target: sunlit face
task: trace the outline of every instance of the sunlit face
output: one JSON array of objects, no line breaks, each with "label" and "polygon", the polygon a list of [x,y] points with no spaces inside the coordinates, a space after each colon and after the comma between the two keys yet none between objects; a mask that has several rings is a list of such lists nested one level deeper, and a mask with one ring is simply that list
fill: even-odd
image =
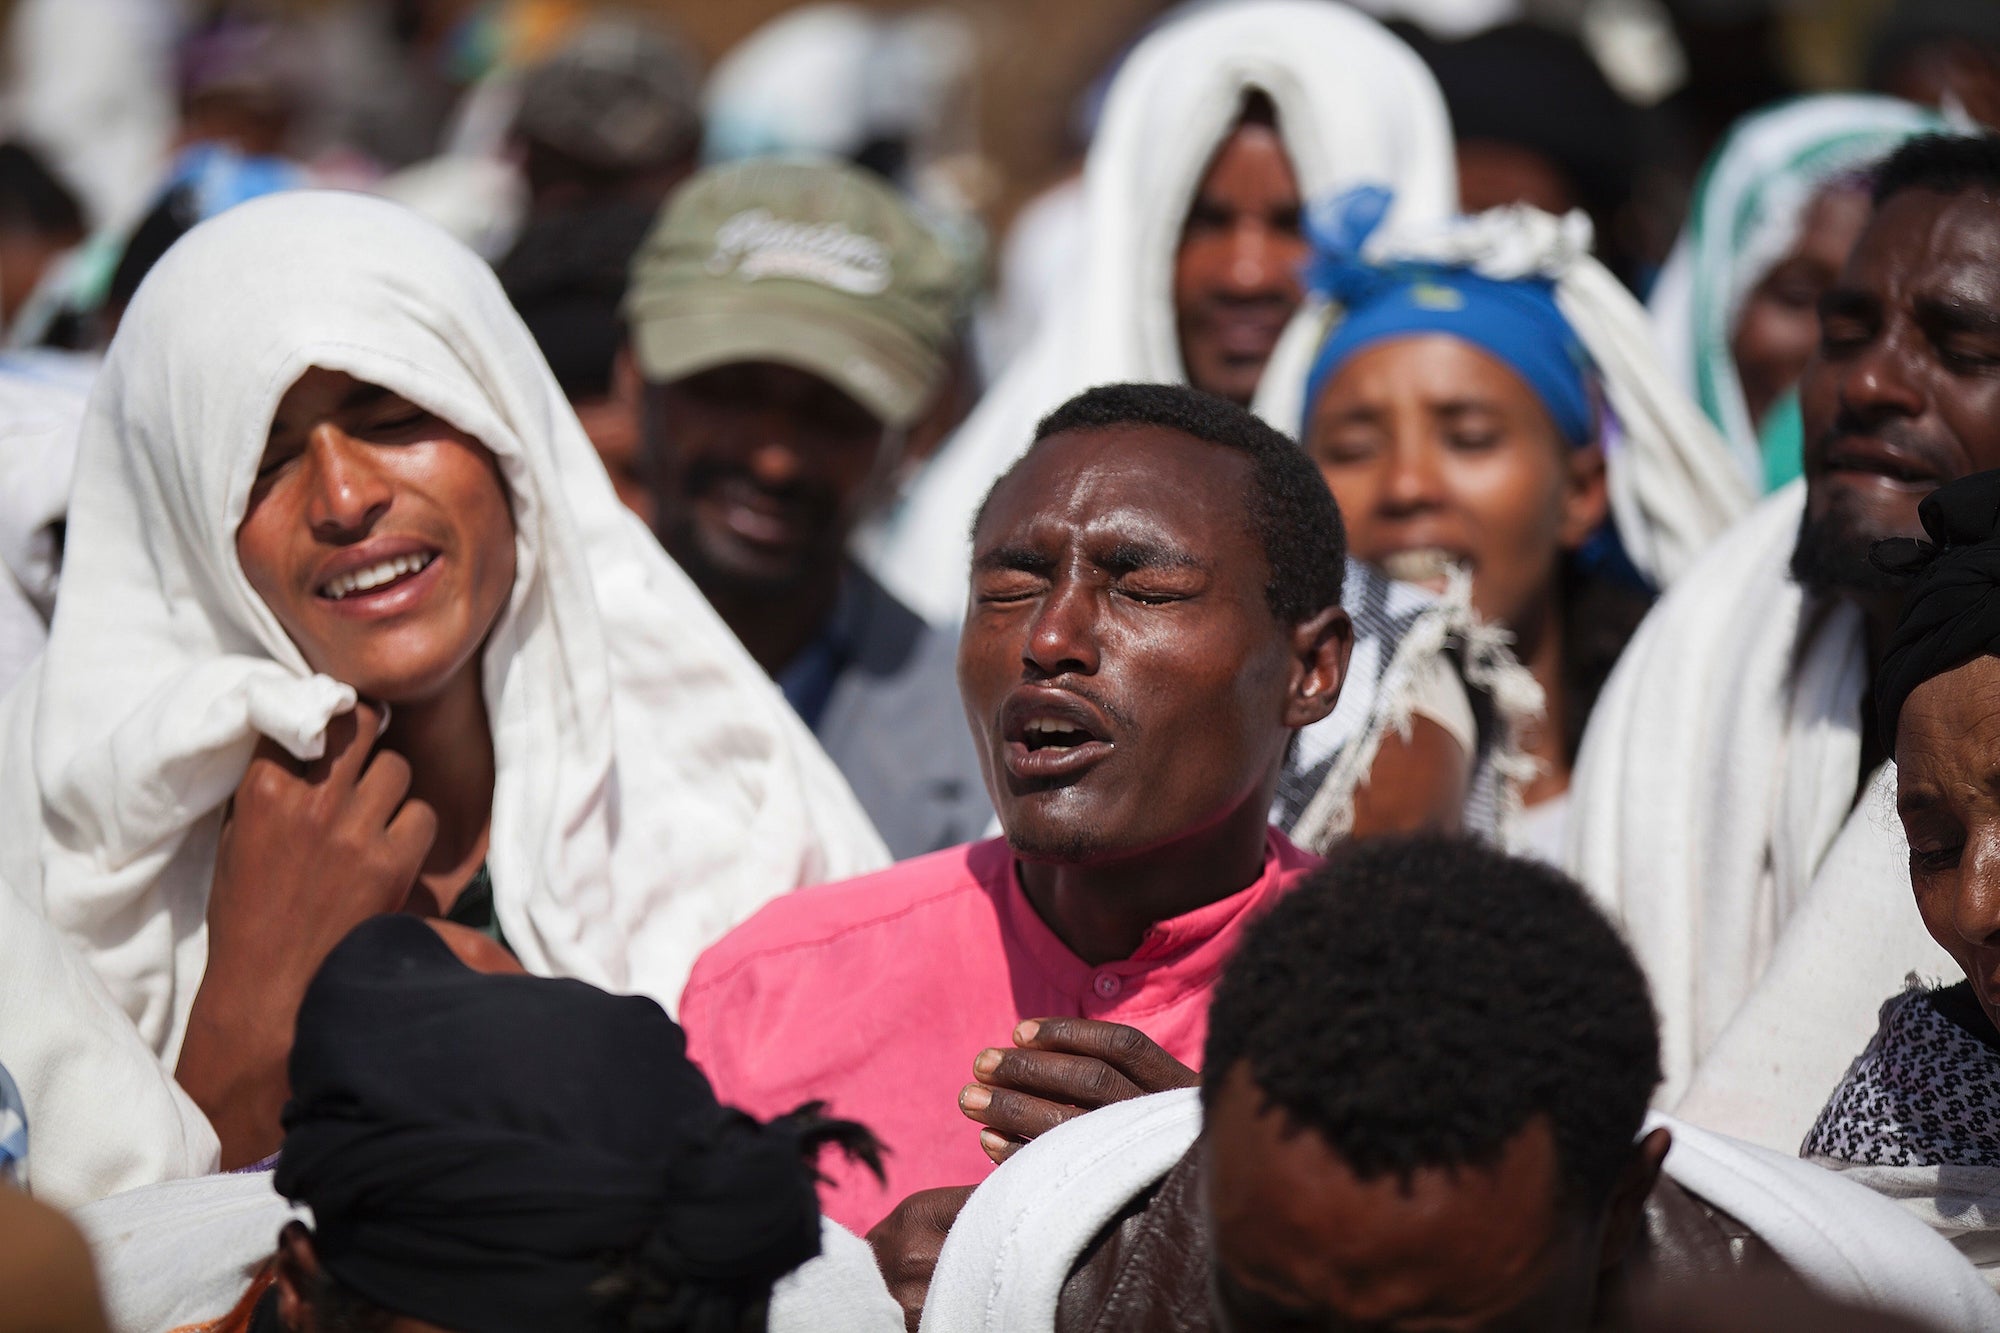
[{"label": "sunlit face", "polygon": [[276,412],[235,544],[244,573],[313,669],[353,685],[363,696],[393,704],[427,701],[476,663],[477,654],[511,594],[515,575],[515,533],[508,493],[492,454],[471,436],[397,394],[338,372],[313,367],[286,392]]},{"label": "sunlit face", "polygon": [[1822,301],[1820,347],[1800,384],[1807,505],[1794,571],[1812,587],[1867,595],[1896,589],[1897,583],[1868,562],[1873,542],[1892,537],[1923,537],[1917,507],[1935,488],[1972,472],[2000,467],[2000,206],[1975,192],[1947,195],[1914,188],[1891,196],[1873,215],[1835,286]]},{"label": "sunlit face", "polygon": [[1898,808],[1910,846],[1910,878],[1919,911],[1931,936],[1961,966],[1989,1019],[2000,1028],[2000,658],[1983,655],[1923,683],[1906,698],[1897,723]]},{"label": "sunlit face", "polygon": [[1389,340],[1363,349],[1329,378],[1312,408],[1306,443],[1342,510],[1352,553],[1405,578],[1442,588],[1445,569],[1461,566],[1471,575],[1473,604],[1481,615],[1524,635],[1558,590],[1562,554],[1579,546],[1604,520],[1607,504],[1601,455],[1595,447],[1575,448],[1561,437],[1541,400],[1516,373],[1492,356],[1449,334],[1427,334]]},{"label": "sunlit face", "polygon": [[765,361],[726,364],[647,388],[645,426],[655,504],[655,527],[664,546],[703,588],[782,592],[839,564],[852,529],[876,498],[893,465],[895,437],[871,412],[832,383],[801,369]]},{"label": "sunlit face", "polygon": [[1218,1333],[1575,1333],[1589,1326],[1598,1286],[1598,1232],[1576,1209],[1562,1205],[1555,1136],[1546,1118],[1531,1120],[1490,1167],[1419,1168],[1405,1180],[1393,1173],[1367,1178],[1357,1176],[1318,1134],[1296,1126],[1282,1110],[1268,1105],[1242,1065],[1230,1071],[1202,1132],[1205,1204],[1214,1245],[1212,1301]]},{"label": "sunlit face", "polygon": [[1017,855],[1030,860],[1095,863],[1147,852],[1213,827],[1254,799],[1268,806],[1268,787],[1293,729],[1324,714],[1303,715],[1292,627],[1279,622],[1266,599],[1269,564],[1248,512],[1253,464],[1247,455],[1159,426],[1130,426],[1058,433],[1043,440],[996,486],[974,535],[970,602],[957,656],[960,690],[1000,820]]},{"label": "sunlit face", "polygon": [[1788,252],[1762,276],[1746,298],[1732,336],[1731,348],[1751,423],[1760,423],[1778,398],[1797,383],[1819,342],[1819,303],[1840,274],[1869,217],[1870,203],[1865,189],[1838,184],[1819,191],[1801,217],[1798,238]]},{"label": "sunlit face", "polygon": [[1248,122],[1235,129],[1218,150],[1200,184],[1186,220],[1175,261],[1174,297],[1180,349],[1190,384],[1247,406],[1279,336],[1303,297],[1301,270],[1310,249],[1302,229],[1302,205],[1296,177],[1276,129]]}]

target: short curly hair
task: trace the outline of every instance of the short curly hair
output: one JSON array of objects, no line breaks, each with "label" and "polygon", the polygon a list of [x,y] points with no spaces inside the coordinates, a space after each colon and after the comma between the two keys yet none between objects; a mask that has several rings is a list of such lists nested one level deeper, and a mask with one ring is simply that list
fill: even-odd
[{"label": "short curly hair", "polygon": [[1909,139],[1882,161],[1873,173],[1872,201],[1878,208],[1893,195],[1912,190],[1924,190],[1947,195],[1975,192],[2000,201],[2000,134],[1926,134]]},{"label": "short curly hair", "polygon": [[1630,1154],[1660,1072],[1655,1017],[1644,976],[1627,945],[1576,884],[1558,871],[1463,838],[1426,835],[1357,841],[1345,845],[1250,930],[1225,972],[1213,1002],[1205,1057],[1204,1102],[1211,1105],[1228,1073],[1241,1064],[1268,1104],[1319,1136],[1359,1177],[1408,1176],[1422,1167],[1493,1166],[1508,1143],[1538,1114],[1552,1123],[1565,1198],[1593,1212],[1605,1204]]},{"label": "short curly hair", "polygon": [[994,494],[1041,442],[1058,433],[1138,426],[1158,426],[1249,455],[1253,470],[1247,504],[1268,565],[1265,599],[1276,618],[1286,624],[1298,624],[1340,602],[1345,570],[1346,538],[1341,516],[1323,477],[1293,440],[1232,401],[1185,385],[1127,383],[1096,386],[1073,397],[1041,419],[1028,450],[993,484],[972,523],[975,535]]}]

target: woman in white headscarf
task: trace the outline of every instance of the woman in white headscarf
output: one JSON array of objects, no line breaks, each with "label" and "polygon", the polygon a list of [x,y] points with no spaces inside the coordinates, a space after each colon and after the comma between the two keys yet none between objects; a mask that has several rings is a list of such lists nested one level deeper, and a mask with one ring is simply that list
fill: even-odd
[{"label": "woman in white headscarf", "polygon": [[[775,894],[882,865],[886,853],[838,774],[718,618],[617,499],[583,432],[489,269],[459,243],[395,205],[354,195],[302,191],[253,201],[199,226],[172,249],[140,288],[113,343],[85,420],[69,517],[65,579],[45,657],[0,709],[0,874],[77,945],[141,1032],[218,1123],[227,1167],[271,1145],[290,1012],[319,958],[356,918],[401,907],[485,924],[529,969],[673,1001],[698,951]],[[277,1064],[252,1095],[243,1050]]]},{"label": "woman in white headscarf", "polygon": [[1866,188],[1856,175],[1910,136],[1945,128],[1936,114],[1892,98],[1857,93],[1800,97],[1739,120],[1703,169],[1686,223],[1653,291],[1648,308],[1669,370],[1724,436],[1732,461],[1756,493],[1771,491],[1798,475],[1800,448],[1794,385],[1818,339],[1818,296],[1837,274],[1869,213]]},{"label": "woman in white headscarf", "polygon": [[[1085,234],[1081,267],[1030,343],[915,484],[864,554],[876,575],[911,607],[936,623],[956,625],[963,615],[972,513],[995,478],[1025,449],[1037,420],[1086,386],[1115,381],[1189,382],[1176,306],[1176,262],[1203,179],[1241,123],[1253,93],[1266,100],[1301,202],[1367,182],[1392,190],[1398,220],[1442,219],[1456,208],[1455,158],[1447,113],[1435,80],[1414,52],[1375,22],[1341,6],[1309,0],[1253,0],[1206,9],[1158,29],[1135,48],[1113,82],[1084,171]],[[1292,282],[1289,304],[1297,306],[1303,288]]]}]

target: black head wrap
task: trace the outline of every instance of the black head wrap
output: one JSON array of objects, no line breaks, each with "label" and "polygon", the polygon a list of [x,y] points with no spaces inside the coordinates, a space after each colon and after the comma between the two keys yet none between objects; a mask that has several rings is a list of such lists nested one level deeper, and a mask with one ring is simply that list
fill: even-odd
[{"label": "black head wrap", "polygon": [[819,1253],[819,1215],[810,1160],[820,1140],[860,1130],[806,1118],[762,1124],[717,1103],[705,1078],[686,1058],[683,1032],[650,998],[613,996],[579,981],[478,973],[464,966],[430,928],[411,916],[386,916],[363,923],[334,950],[308,989],[298,1015],[277,1191],[312,1208],[317,1254],[334,1279],[377,1306],[470,1333],[538,1333],[615,1328],[732,1329],[777,1278]]},{"label": "black head wrap", "polygon": [[1892,754],[1900,711],[1910,694],[1922,683],[1984,654],[2000,654],[2000,470],[1971,475],[1937,489],[1919,504],[1919,516],[1931,540],[1897,539],[1876,543],[1871,558],[1886,571],[1912,576],[1904,609],[1877,675],[1875,691],[1878,725]]}]

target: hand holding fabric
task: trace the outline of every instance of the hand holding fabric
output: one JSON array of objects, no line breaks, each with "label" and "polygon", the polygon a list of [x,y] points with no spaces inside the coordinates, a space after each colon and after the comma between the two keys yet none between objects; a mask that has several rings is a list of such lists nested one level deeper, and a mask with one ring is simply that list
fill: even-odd
[{"label": "hand holding fabric", "polygon": [[403,756],[375,749],[383,719],[382,708],[364,703],[329,723],[323,756],[301,763],[271,740],[261,739],[222,825],[208,910],[208,962],[190,1017],[175,1076],[209,1116],[221,1141],[224,1170],[255,1161],[275,1150],[281,1139],[279,1114],[289,1090],[284,1068],[298,1006],[313,975],[335,945],[361,920],[402,908],[436,834],[436,815],[425,803],[406,799],[412,777]]},{"label": "hand holding fabric", "polygon": [[1089,1110],[1161,1091],[1198,1085],[1199,1076],[1134,1027],[1090,1019],[1058,1017],[1026,1020],[1014,1031],[1015,1050],[987,1049],[974,1060],[976,1082],[961,1090],[960,1105],[965,1116],[988,1127],[980,1132],[981,1146],[995,1163],[1005,1162],[1021,1145]]},{"label": "hand holding fabric", "polygon": [[866,1238],[889,1290],[903,1310],[908,1333],[917,1333],[932,1277],[945,1240],[957,1216],[973,1192],[974,1186],[934,1188],[911,1194],[869,1232]]}]

